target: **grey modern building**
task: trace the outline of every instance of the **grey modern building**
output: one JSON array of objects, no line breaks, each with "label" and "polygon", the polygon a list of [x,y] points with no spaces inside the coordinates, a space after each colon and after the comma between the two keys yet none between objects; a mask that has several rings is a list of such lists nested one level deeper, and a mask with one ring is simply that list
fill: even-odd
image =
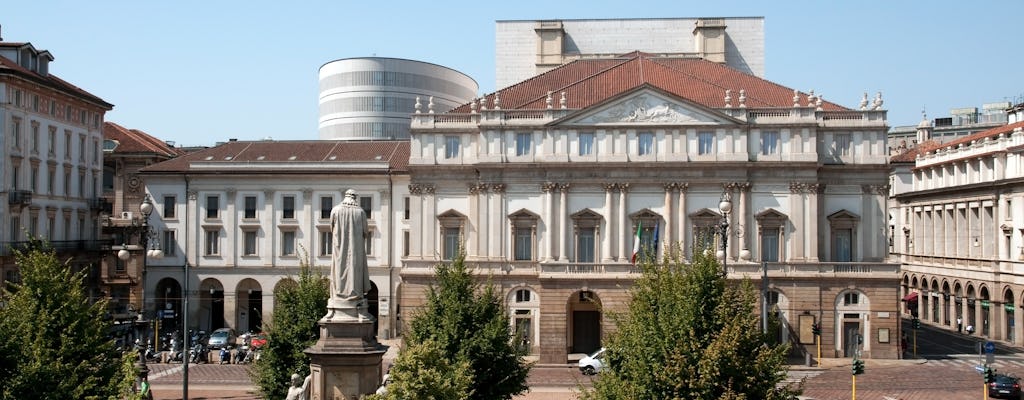
[{"label": "grey modern building", "polygon": [[474,98],[479,88],[475,80],[467,75],[453,69],[430,63],[412,60],[392,58],[368,57],[341,59],[326,63],[319,69],[319,140],[400,140],[409,138],[410,115],[416,110],[416,102],[419,97],[421,111],[441,113],[468,102]]}]

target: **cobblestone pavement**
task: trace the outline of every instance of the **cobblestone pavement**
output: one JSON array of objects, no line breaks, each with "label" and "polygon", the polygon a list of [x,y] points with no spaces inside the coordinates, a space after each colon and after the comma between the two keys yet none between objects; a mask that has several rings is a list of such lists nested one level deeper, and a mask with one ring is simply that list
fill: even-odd
[{"label": "cobblestone pavement", "polygon": [[[857,376],[857,399],[880,400],[972,400],[981,398],[983,385],[981,377],[973,368],[980,363],[977,356],[957,355],[940,359],[894,360],[866,360],[865,374]],[[259,398],[248,377],[248,366],[237,365],[191,364],[189,370],[189,398],[197,400],[210,399],[255,400]],[[851,399],[852,379],[850,372],[851,359],[825,359],[820,367],[792,366],[788,381],[805,380],[804,398],[818,400]],[[576,399],[580,387],[590,387],[593,377],[585,376],[572,366],[538,365],[532,370],[528,379],[531,391],[514,399],[519,400],[549,400]],[[181,399],[181,364],[150,364],[153,391],[156,399]],[[1000,372],[1024,377],[1024,356],[999,357],[993,366]]]}]

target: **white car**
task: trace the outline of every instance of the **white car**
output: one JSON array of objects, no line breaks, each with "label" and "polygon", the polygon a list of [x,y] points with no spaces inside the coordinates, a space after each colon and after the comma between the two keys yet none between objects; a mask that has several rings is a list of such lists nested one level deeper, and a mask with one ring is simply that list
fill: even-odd
[{"label": "white car", "polygon": [[586,375],[592,375],[598,373],[603,369],[603,365],[605,358],[605,348],[602,348],[583,358],[579,361],[578,366],[581,372]]}]

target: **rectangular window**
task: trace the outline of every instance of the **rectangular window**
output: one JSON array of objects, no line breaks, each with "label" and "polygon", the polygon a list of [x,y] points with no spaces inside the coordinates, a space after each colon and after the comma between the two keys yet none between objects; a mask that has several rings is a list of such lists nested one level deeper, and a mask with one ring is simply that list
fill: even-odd
[{"label": "rectangular window", "polygon": [[410,198],[411,197],[407,196],[403,198],[404,206],[404,210],[403,219],[406,220],[410,219]]},{"label": "rectangular window", "polygon": [[514,241],[514,260],[521,261],[532,260],[532,228],[522,227],[515,228]]},{"label": "rectangular window", "polygon": [[320,199],[320,219],[329,219],[332,210],[334,205],[332,196],[322,196]]},{"label": "rectangular window", "polygon": [[408,257],[410,252],[410,235],[409,231],[403,231],[403,248],[402,253],[403,257]]},{"label": "rectangular window", "polygon": [[99,141],[98,139],[94,139],[94,143],[92,155],[93,155],[93,162],[94,166],[99,164],[99,160],[100,148]]},{"label": "rectangular window", "polygon": [[163,232],[163,236],[161,246],[161,248],[165,256],[176,256],[176,242],[175,231],[171,230],[167,230]]},{"label": "rectangular window", "polygon": [[852,262],[852,233],[850,229],[839,229],[834,231],[835,239],[834,246],[834,261],[839,262]]},{"label": "rectangular window", "polygon": [[90,239],[93,237],[86,229],[86,223],[84,217],[79,217],[78,222],[78,231],[79,239]]},{"label": "rectangular window", "polygon": [[214,219],[218,218],[219,214],[219,196],[214,195],[210,195],[206,197],[206,219]]},{"label": "rectangular window", "polygon": [[62,238],[65,240],[71,240],[70,230],[71,226],[71,221],[70,217],[65,217],[63,220],[63,227],[62,231],[63,235]]},{"label": "rectangular window", "polygon": [[846,156],[850,155],[851,138],[849,133],[839,133],[835,135],[835,150],[837,156]]},{"label": "rectangular window", "polygon": [[445,159],[451,159],[459,157],[460,138],[457,136],[453,136],[445,136]]},{"label": "rectangular window", "polygon": [[244,237],[243,256],[255,256],[257,247],[257,231],[244,231]]},{"label": "rectangular window", "polygon": [[456,256],[459,249],[461,234],[460,228],[443,228],[444,233],[443,238],[444,242],[443,247],[443,260],[453,260]]},{"label": "rectangular window", "polygon": [[71,192],[70,187],[71,176],[70,172],[66,171],[65,170],[63,185],[64,192],[63,193],[65,197],[69,197],[71,196]]},{"label": "rectangular window", "polygon": [[776,154],[778,145],[779,137],[779,133],[775,131],[770,131],[768,132],[762,132],[761,137],[761,149],[762,155],[769,155]]},{"label": "rectangular window", "polygon": [[55,101],[51,100],[50,102],[49,100],[49,115],[54,116],[56,115],[56,106],[57,106]]},{"label": "rectangular window", "polygon": [[577,239],[577,245],[576,249],[577,257],[576,262],[585,263],[591,263],[595,262],[595,228],[582,228],[578,230]]},{"label": "rectangular window", "polygon": [[86,159],[86,139],[85,135],[80,135],[79,146],[78,150],[79,154],[79,158],[80,162],[84,162]]},{"label": "rectangular window", "polygon": [[778,230],[770,229],[766,229],[762,232],[761,243],[761,260],[765,262],[779,262],[779,234]]},{"label": "rectangular window", "polygon": [[65,130],[65,138],[64,142],[65,146],[65,158],[69,160],[70,160],[71,156],[71,149],[72,145],[71,138],[71,134],[70,130]]},{"label": "rectangular window", "polygon": [[322,256],[328,256],[332,254],[333,250],[333,235],[331,231],[319,231],[319,244],[320,250],[319,254]]},{"label": "rectangular window", "polygon": [[698,132],[698,155],[704,155],[711,154],[713,150],[714,140],[714,132]]},{"label": "rectangular window", "polygon": [[20,218],[12,216],[10,219],[10,230],[9,234],[12,241],[19,241],[21,232],[20,225]]},{"label": "rectangular window", "polygon": [[47,220],[47,234],[48,240],[52,242],[56,239],[55,235],[56,231],[55,226],[55,218],[51,217],[50,216]]},{"label": "rectangular window", "polygon": [[295,196],[284,196],[282,199],[282,219],[295,219]]},{"label": "rectangular window", "polygon": [[282,233],[281,254],[284,256],[295,256],[295,245],[296,231],[284,231]]},{"label": "rectangular window", "polygon": [[248,219],[256,219],[256,214],[257,198],[254,196],[245,196],[244,201],[244,213],[243,218]]},{"label": "rectangular window", "polygon": [[640,156],[653,154],[654,133],[650,132],[640,132],[638,135],[637,147],[637,151]]},{"label": "rectangular window", "polygon": [[20,188],[19,182],[20,172],[20,166],[16,165],[15,165],[13,166],[12,167],[12,189],[17,190]]},{"label": "rectangular window", "polygon": [[34,112],[38,112],[39,110],[40,99],[39,99],[38,95],[33,95],[33,110]]},{"label": "rectangular window", "polygon": [[12,123],[12,127],[11,131],[13,136],[13,144],[15,149],[20,149],[20,125],[21,123],[19,119],[13,119]]},{"label": "rectangular window", "polygon": [[584,156],[591,155],[593,151],[594,133],[592,132],[583,132],[579,134],[579,155]]},{"label": "rectangular window", "polygon": [[530,155],[532,148],[532,133],[516,133],[516,155],[519,156]]},{"label": "rectangular window", "polygon": [[37,190],[37,188],[38,174],[39,172],[37,167],[32,167],[31,169],[30,184],[30,190],[34,192],[38,191]]},{"label": "rectangular window", "polygon": [[360,196],[360,205],[365,214],[367,219],[372,219],[372,197],[366,196]]},{"label": "rectangular window", "polygon": [[219,230],[205,230],[205,255],[210,256],[219,255]]},{"label": "rectangular window", "polygon": [[175,204],[176,200],[175,196],[163,196],[163,210],[162,214],[164,219],[175,219]]},{"label": "rectangular window", "polygon": [[39,144],[40,140],[39,133],[39,124],[33,121],[32,126],[32,146],[31,150],[34,154],[39,152]]},{"label": "rectangular window", "polygon": [[38,217],[34,216],[30,218],[29,234],[31,238],[37,238],[39,219],[38,221]]},{"label": "rectangular window", "polygon": [[854,305],[859,304],[859,294],[855,292],[849,292],[844,295],[844,305]]},{"label": "rectangular window", "polygon": [[48,154],[51,156],[55,155],[56,147],[56,127],[50,126],[48,130],[48,137],[49,141],[48,146]]},{"label": "rectangular window", "polygon": [[54,193],[55,170],[48,170],[48,175],[46,184],[47,188],[47,194],[53,195]]}]

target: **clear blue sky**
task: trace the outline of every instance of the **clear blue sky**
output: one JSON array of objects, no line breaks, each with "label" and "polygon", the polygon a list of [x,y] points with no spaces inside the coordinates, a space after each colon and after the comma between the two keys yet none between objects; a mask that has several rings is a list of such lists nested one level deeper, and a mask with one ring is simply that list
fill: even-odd
[{"label": "clear blue sky", "polygon": [[765,16],[766,79],[804,91],[812,88],[829,100],[855,109],[863,92],[882,91],[891,126],[917,124],[925,107],[930,118],[948,116],[950,108],[979,107],[986,102],[1024,100],[1024,81],[1017,72],[1024,63],[1018,20],[1024,13],[1023,1],[867,1],[826,2],[649,0],[635,3],[626,1],[305,1],[184,1],[13,1],[0,7],[3,41],[32,43],[36,48],[49,50],[56,57],[50,71],[116,105],[105,119],[183,145],[208,145],[231,138],[253,140],[269,136],[279,140],[317,139],[317,70],[322,64],[339,58],[374,56],[416,59],[455,68],[478,80],[482,92],[494,91],[495,20],[542,19]]}]

